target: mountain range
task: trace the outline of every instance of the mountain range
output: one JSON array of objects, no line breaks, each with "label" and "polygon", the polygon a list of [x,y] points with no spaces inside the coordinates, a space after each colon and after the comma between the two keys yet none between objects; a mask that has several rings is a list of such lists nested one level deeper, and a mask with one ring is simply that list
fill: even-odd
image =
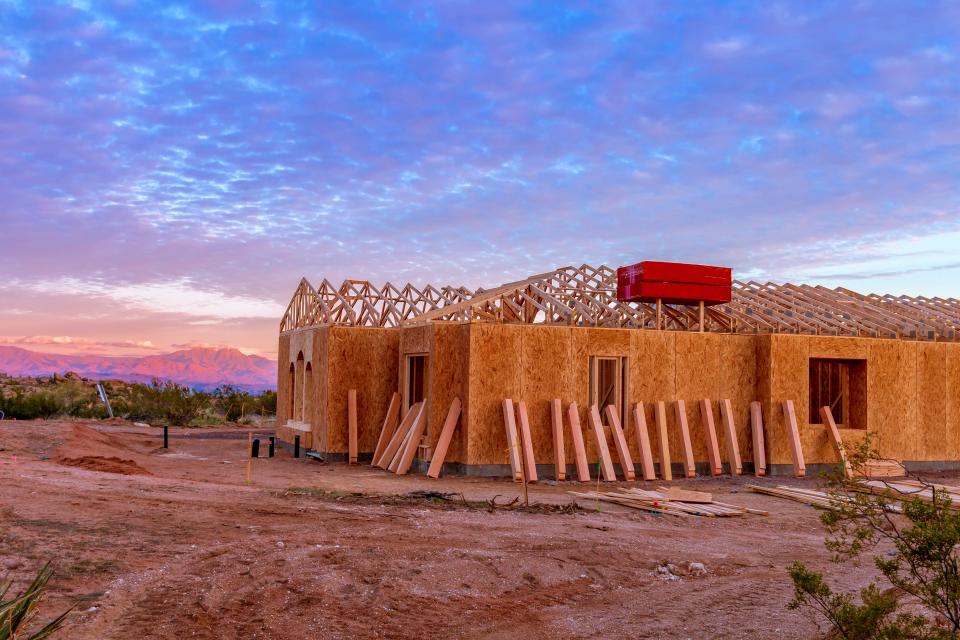
[{"label": "mountain range", "polygon": [[275,389],[277,377],[277,362],[259,356],[247,355],[233,348],[195,348],[163,354],[138,357],[130,356],[69,355],[40,353],[17,347],[0,346],[0,371],[12,376],[35,376],[61,374],[71,371],[90,379],[117,379],[129,382],[148,382],[156,378],[175,382],[198,389],[209,389],[226,384],[247,390]]}]

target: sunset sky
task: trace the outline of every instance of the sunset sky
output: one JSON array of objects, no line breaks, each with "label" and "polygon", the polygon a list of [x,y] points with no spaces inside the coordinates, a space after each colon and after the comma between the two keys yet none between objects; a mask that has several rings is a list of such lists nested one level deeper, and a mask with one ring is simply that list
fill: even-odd
[{"label": "sunset sky", "polygon": [[488,286],[568,264],[621,264],[660,259],[732,265],[736,277],[847,286],[860,291],[960,296],[960,2],[529,2],[239,2],[178,3],[0,0],[0,343],[47,351],[131,354],[162,352],[192,344],[226,344],[274,357],[279,319],[300,277]]}]

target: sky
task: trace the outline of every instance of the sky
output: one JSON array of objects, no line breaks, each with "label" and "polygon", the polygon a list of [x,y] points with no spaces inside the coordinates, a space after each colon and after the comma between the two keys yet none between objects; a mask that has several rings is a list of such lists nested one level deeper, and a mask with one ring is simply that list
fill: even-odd
[{"label": "sky", "polygon": [[274,357],[280,317],[300,278],[488,287],[569,264],[619,265],[653,259],[727,265],[738,278],[846,286],[857,291],[960,296],[960,2],[794,2],[379,2],[188,2],[0,0],[0,342],[38,350],[133,355],[200,345],[226,345]]}]

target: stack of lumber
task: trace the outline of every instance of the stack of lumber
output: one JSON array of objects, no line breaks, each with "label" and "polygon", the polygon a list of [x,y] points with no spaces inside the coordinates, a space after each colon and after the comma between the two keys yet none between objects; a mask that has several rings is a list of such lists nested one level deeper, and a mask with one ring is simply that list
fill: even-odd
[{"label": "stack of lumber", "polygon": [[[735,517],[747,514],[768,515],[768,512],[715,501],[709,493],[678,490],[661,487],[659,492],[632,488],[614,492],[568,492],[573,495],[584,498],[616,504],[648,512],[686,517],[700,516],[705,517]],[[674,499],[675,495],[686,499]]]},{"label": "stack of lumber", "polygon": [[906,474],[906,469],[901,463],[891,460],[868,460],[865,464],[858,466],[855,470],[856,476],[867,478],[903,478]]},{"label": "stack of lumber", "polygon": [[[833,508],[852,501],[851,497],[845,495],[831,494],[817,490],[781,485],[774,487],[755,485],[748,485],[749,489],[754,492],[778,497],[826,509]],[[899,508],[891,508],[890,511],[898,512]]]},{"label": "stack of lumber", "polygon": [[951,507],[956,510],[960,510],[960,487],[956,486],[922,482],[910,479],[899,479],[893,481],[871,480],[863,480],[857,483],[857,487],[868,493],[877,494],[884,494],[889,491],[894,498],[904,498],[915,497],[932,502],[934,489],[942,492],[946,492],[952,503]]}]

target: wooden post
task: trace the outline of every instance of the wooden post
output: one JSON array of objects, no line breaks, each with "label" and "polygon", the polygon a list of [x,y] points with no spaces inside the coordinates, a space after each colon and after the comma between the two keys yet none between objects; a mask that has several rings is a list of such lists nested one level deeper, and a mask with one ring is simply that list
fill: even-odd
[{"label": "wooden post", "polygon": [[644,406],[642,402],[638,402],[635,406],[634,411],[634,422],[644,479],[649,481],[656,478],[653,462],[648,430],[644,412]]},{"label": "wooden post", "polygon": [[672,481],[672,474],[668,436],[666,410],[664,401],[658,401],[655,406],[655,418],[658,435],[658,442],[660,457],[661,475],[664,481]]},{"label": "wooden post", "polygon": [[656,326],[657,330],[662,330],[662,299],[658,298],[656,304]]},{"label": "wooden post", "polygon": [[755,473],[755,477],[762,477],[766,475],[766,462],[761,403],[754,400],[751,404],[751,424],[753,440],[753,446]]},{"label": "wooden post", "polygon": [[554,399],[551,403],[551,415],[553,435],[555,468],[555,479],[558,481],[564,481],[566,477],[565,445],[564,441],[563,424],[562,405],[560,399]]},{"label": "wooden post", "polygon": [[790,447],[793,461],[795,477],[805,477],[805,464],[803,455],[801,442],[797,425],[794,405],[792,400],[783,400],[782,406],[784,421],[786,426],[788,442]]},{"label": "wooden post", "polygon": [[461,410],[461,403],[459,398],[454,398],[451,404],[433,455],[427,474],[427,477],[438,478],[454,432],[460,416]]},{"label": "wooden post", "polygon": [[591,405],[589,415],[589,419],[596,439],[601,468],[605,481],[616,482],[616,478],[605,434],[598,409],[596,405]]},{"label": "wooden post", "polygon": [[590,482],[589,468],[586,456],[585,447],[581,425],[579,419],[579,414],[576,402],[571,402],[568,408],[568,417],[571,428],[571,436],[574,448],[575,465],[577,470],[578,478],[579,482]]},{"label": "wooden post", "polygon": [[684,400],[676,400],[675,405],[676,415],[681,435],[684,457],[684,462],[686,475],[689,479],[696,477],[695,461],[693,456],[692,447]]},{"label": "wooden post", "polygon": [[841,437],[830,407],[824,406],[819,409],[823,423],[827,425],[830,436],[844,469],[844,475],[848,478],[853,478],[853,473],[852,468],[847,458],[844,446],[842,442]]},{"label": "wooden post", "polygon": [[400,393],[394,392],[388,407],[387,411],[375,449],[371,465],[374,467],[382,455],[384,450],[396,431],[398,424],[400,405]]},{"label": "wooden post", "polygon": [[374,466],[386,469],[392,461],[396,453],[400,447],[413,424],[422,405],[422,401],[411,406],[403,420],[382,452],[380,458],[374,461]]},{"label": "wooden post", "polygon": [[514,480],[516,482],[522,481],[522,465],[519,447],[520,445],[517,430],[513,403],[512,399],[504,399],[502,403],[508,450],[508,455]]},{"label": "wooden post", "polygon": [[526,406],[524,400],[519,400],[517,407],[519,420],[520,434],[526,482],[537,482],[538,478],[533,447]]},{"label": "wooden post", "polygon": [[404,450],[396,469],[397,475],[403,475],[407,473],[411,466],[421,442],[426,427],[427,419],[427,412],[423,404],[412,429]]},{"label": "wooden post", "polygon": [[616,405],[607,405],[606,411],[612,434],[614,443],[625,479],[629,481],[636,481],[636,476],[634,466],[620,421]]},{"label": "wooden post", "polygon": [[742,463],[739,451],[738,440],[734,421],[732,411],[731,403],[729,399],[720,400],[721,416],[725,431],[731,475],[738,475],[742,474]]},{"label": "wooden post", "polygon": [[712,475],[717,476],[722,474],[722,464],[719,449],[711,400],[707,399],[700,400],[701,417],[704,427],[706,436],[708,457]]},{"label": "wooden post", "polygon": [[705,306],[704,301],[699,301],[699,331],[704,333],[705,329],[704,325],[705,321]]},{"label": "wooden post", "polygon": [[348,446],[349,464],[357,464],[358,460],[358,436],[357,413],[357,393],[355,389],[348,390]]}]

